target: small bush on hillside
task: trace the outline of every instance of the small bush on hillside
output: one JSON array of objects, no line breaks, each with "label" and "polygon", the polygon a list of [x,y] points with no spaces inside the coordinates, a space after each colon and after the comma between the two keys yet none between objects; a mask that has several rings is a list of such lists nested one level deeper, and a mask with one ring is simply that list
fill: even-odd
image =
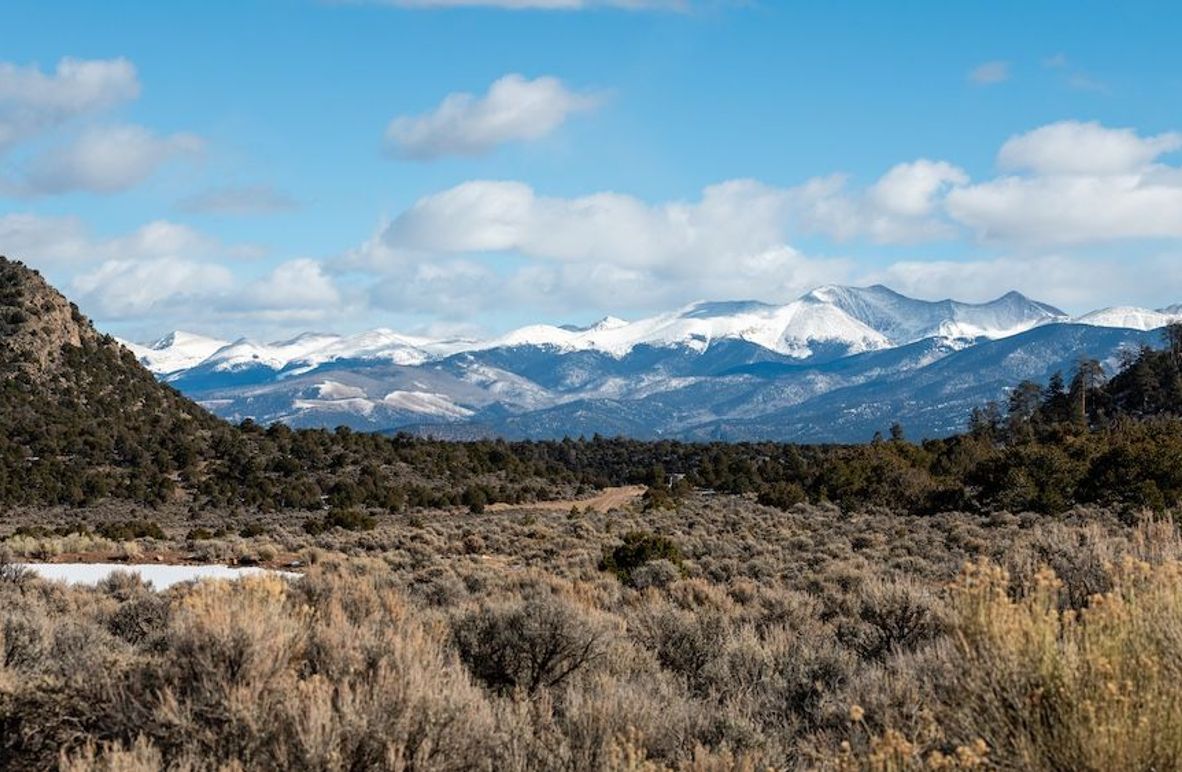
[{"label": "small bush on hillside", "polygon": [[124,541],[142,538],[151,538],[162,540],[167,538],[161,527],[153,521],[138,519],[114,523],[109,523],[99,526],[97,530],[100,535],[113,541]]},{"label": "small bush on hillside", "polygon": [[531,598],[521,602],[503,605],[485,605],[461,618],[454,627],[453,636],[461,658],[475,677],[493,690],[511,692],[519,689],[532,694],[543,688],[554,688],[603,655],[606,638],[604,630],[576,608],[556,598]]},{"label": "small bush on hillside", "polygon": [[651,561],[666,560],[676,566],[680,566],[684,559],[679,546],[667,537],[643,531],[633,531],[623,535],[623,543],[604,556],[599,569],[613,572],[621,581],[632,583],[632,575],[635,570]]},{"label": "small bush on hillside", "polygon": [[772,485],[760,491],[758,495],[758,503],[765,506],[775,507],[783,510],[787,510],[798,504],[807,502],[808,498],[807,494],[799,483],[791,482],[780,482]]},{"label": "small bush on hillside", "polygon": [[266,526],[258,522],[253,522],[246,525],[239,530],[239,535],[244,538],[250,538],[266,534],[268,530]]},{"label": "small bush on hillside", "polygon": [[304,524],[304,530],[311,535],[318,535],[337,528],[349,531],[364,531],[373,530],[376,526],[376,519],[360,510],[352,509],[334,509],[321,518],[308,518]]}]

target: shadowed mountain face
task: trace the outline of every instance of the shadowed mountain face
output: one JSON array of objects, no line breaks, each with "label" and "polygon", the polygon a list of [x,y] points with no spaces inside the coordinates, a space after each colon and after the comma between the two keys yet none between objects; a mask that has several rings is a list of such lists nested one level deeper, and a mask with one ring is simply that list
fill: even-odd
[{"label": "shadowed mountain face", "polygon": [[449,437],[557,438],[582,434],[739,440],[764,439],[861,443],[897,421],[914,437],[946,436],[962,429],[970,409],[990,399],[1004,399],[1008,388],[1025,378],[1044,379],[1059,369],[1069,374],[1081,358],[1099,358],[1113,372],[1122,351],[1159,340],[1159,334],[1147,328],[1172,321],[1169,309],[1138,314],[1120,308],[1094,312],[1076,323],[1060,310],[1013,292],[987,303],[914,300],[882,287],[822,287],[784,306],[748,301],[696,303],[674,312],[631,322],[610,318],[587,327],[534,325],[488,341],[422,339],[381,329],[350,337],[312,333],[271,345],[242,340],[231,343],[178,332],[150,347],[132,347],[165,380],[221,417],[306,427],[346,425],[361,430],[404,430]]}]

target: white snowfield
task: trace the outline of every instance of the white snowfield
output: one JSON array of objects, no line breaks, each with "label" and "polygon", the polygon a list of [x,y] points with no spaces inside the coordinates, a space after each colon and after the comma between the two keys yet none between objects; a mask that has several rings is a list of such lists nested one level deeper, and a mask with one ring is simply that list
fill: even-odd
[{"label": "white snowfield", "polygon": [[42,578],[53,581],[63,581],[69,584],[95,585],[117,572],[138,574],[144,581],[150,582],[155,589],[164,590],[178,583],[212,579],[232,580],[247,576],[262,574],[274,574],[293,579],[300,577],[298,573],[255,567],[231,567],[223,565],[179,565],[155,564],[88,563],[27,563],[18,565],[32,571]]},{"label": "white snowfield", "polygon": [[1161,328],[1173,323],[1182,322],[1182,306],[1171,306],[1173,307],[1157,310],[1152,310],[1133,307],[1111,307],[1091,312],[1078,318],[1076,322],[1093,326],[1134,329],[1146,331]]},{"label": "white snowfield", "polygon": [[[1005,338],[1044,324],[1071,322],[1095,326],[1149,330],[1182,320],[1182,305],[1159,310],[1119,307],[1103,309],[1073,318],[1053,307],[1013,292],[986,303],[916,300],[879,285],[863,287],[822,286],[787,304],[775,305],[752,301],[693,303],[678,310],[630,322],[609,316],[586,329],[535,324],[486,340],[421,338],[381,328],[350,336],[307,333],[290,340],[263,344],[243,338],[232,343],[179,330],[150,345],[126,344],[149,370],[166,377],[198,368],[219,373],[260,366],[297,375],[326,363],[347,360],[384,360],[397,365],[417,366],[461,353],[532,345],[566,352],[593,351],[620,358],[640,347],[684,347],[699,353],[723,341],[745,341],[791,357],[806,359],[828,344],[850,353],[887,349],[930,338],[958,341]],[[392,406],[441,415],[465,410],[441,395],[424,392],[394,392],[383,400]],[[335,402],[361,396],[341,393],[321,394],[317,401]]]},{"label": "white snowfield", "polygon": [[152,372],[163,375],[189,369],[200,364],[220,350],[229,345],[227,341],[177,330],[150,344],[144,345],[121,341],[123,345],[133,352],[142,364]]}]

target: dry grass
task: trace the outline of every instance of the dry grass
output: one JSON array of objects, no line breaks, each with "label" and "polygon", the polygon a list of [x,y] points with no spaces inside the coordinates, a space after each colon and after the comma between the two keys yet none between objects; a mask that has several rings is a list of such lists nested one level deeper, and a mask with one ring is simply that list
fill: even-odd
[{"label": "dry grass", "polygon": [[[386,520],[374,532],[309,535],[276,523],[262,536],[199,542],[218,554],[301,553],[310,565],[303,580],[290,583],[272,577],[180,587],[158,594],[126,575],[92,589],[58,586],[0,569],[0,759],[11,769],[301,769],[692,770],[838,768],[1166,769],[1182,766],[1182,551],[1176,527],[1163,521],[1131,528],[1096,510],[1053,522],[1019,516],[943,515],[925,518],[807,506],[783,514],[741,498],[697,496],[674,511],[440,513]],[[598,567],[603,555],[636,529],[657,532],[679,545],[681,563],[657,560],[634,571],[627,585]]]}]

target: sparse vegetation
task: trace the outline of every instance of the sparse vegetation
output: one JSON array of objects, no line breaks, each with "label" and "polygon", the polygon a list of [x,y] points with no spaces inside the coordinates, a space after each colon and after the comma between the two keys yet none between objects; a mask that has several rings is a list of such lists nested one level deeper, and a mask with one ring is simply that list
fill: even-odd
[{"label": "sparse vegetation", "polygon": [[[536,512],[529,526],[515,512],[437,515],[418,528],[393,520],[368,531],[332,530],[313,537],[277,522],[267,534],[282,549],[317,553],[304,578],[291,583],[274,577],[182,587],[158,594],[131,577],[117,575],[96,588],[66,588],[0,568],[0,749],[8,769],[210,767],[239,763],[252,768],[618,769],[642,760],[644,769],[900,769],[984,765],[1026,769],[1177,768],[1182,652],[1182,540],[1175,525],[1157,520],[1130,527],[1103,510],[1082,510],[1061,521],[1028,516],[905,515],[802,505],[787,513],[738,497],[687,495],[677,511],[634,508],[601,513]],[[599,564],[623,545],[636,556],[629,584]],[[661,581],[636,581],[646,568],[681,563]]]},{"label": "sparse vegetation", "polygon": [[[1108,382],[1096,363],[1082,362],[1073,380],[1016,386],[1006,406],[984,405],[962,436],[915,444],[899,428],[865,446],[636,442],[620,439],[463,443],[222,423],[155,381],[26,268],[0,260],[0,501],[5,507],[0,546],[0,765],[7,769],[405,769],[570,770],[941,769],[1172,769],[1182,767],[1182,541],[1174,518],[1182,501],[1182,329],[1169,329],[1164,350],[1141,350]],[[295,582],[275,576],[180,586],[159,594],[131,574],[116,574],[92,589],[40,581],[17,563],[70,557],[292,565],[307,571]],[[577,502],[595,490],[626,483],[645,493],[606,512]],[[559,507],[515,505],[557,499]]]}]

